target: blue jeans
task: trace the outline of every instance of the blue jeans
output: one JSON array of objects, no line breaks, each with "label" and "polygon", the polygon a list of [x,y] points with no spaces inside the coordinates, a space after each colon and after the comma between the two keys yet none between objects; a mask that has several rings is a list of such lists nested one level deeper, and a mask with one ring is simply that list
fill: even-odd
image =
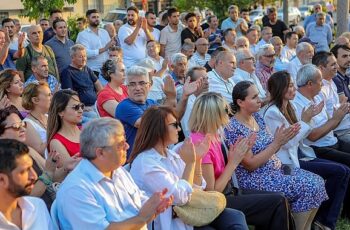
[{"label": "blue jeans", "polygon": [[316,215],[315,219],[324,225],[332,229],[335,229],[337,219],[340,213],[341,208],[348,185],[349,178],[350,174],[350,169],[345,165],[332,161],[324,159],[317,158],[311,161],[300,161],[300,167],[305,170],[312,172],[321,176],[325,181],[325,185],[326,189],[329,199],[323,202],[320,207]]},{"label": "blue jeans", "polygon": [[207,226],[200,227],[196,227],[193,229],[200,230],[210,230],[214,229],[221,230],[248,230],[248,227],[245,218],[244,214],[240,211],[235,209],[225,208],[223,212],[210,224]]}]

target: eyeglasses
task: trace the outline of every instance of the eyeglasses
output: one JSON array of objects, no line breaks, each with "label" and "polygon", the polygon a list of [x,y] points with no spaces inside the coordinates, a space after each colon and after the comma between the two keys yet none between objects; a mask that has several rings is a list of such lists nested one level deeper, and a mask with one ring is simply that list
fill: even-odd
[{"label": "eyeglasses", "polygon": [[117,149],[118,150],[124,149],[127,144],[126,138],[123,138],[125,139],[121,141],[117,143],[115,143],[114,145],[104,146],[99,147],[101,148],[110,148],[115,146]]},{"label": "eyeglasses", "polygon": [[244,60],[250,60],[255,61],[255,58],[253,57],[248,57],[243,59]]},{"label": "eyeglasses", "polygon": [[70,107],[71,108],[76,111],[79,111],[79,109],[84,110],[85,106],[83,103],[79,103],[81,104],[77,104]]},{"label": "eyeglasses", "polygon": [[142,87],[144,87],[150,83],[148,82],[142,81],[140,82],[130,82],[128,85],[128,87],[134,88],[135,87],[138,85]]},{"label": "eyeglasses", "polygon": [[174,123],[167,124],[170,125],[176,128],[176,129],[180,128],[180,124],[178,122],[174,122]]},{"label": "eyeglasses", "polygon": [[16,131],[18,131],[22,128],[26,129],[25,128],[27,127],[27,123],[25,121],[21,121],[21,122],[14,123],[3,128],[6,130],[7,129],[12,129]]},{"label": "eyeglasses", "polygon": [[275,54],[271,54],[269,55],[263,55],[263,56],[268,58],[272,58],[276,55]]}]

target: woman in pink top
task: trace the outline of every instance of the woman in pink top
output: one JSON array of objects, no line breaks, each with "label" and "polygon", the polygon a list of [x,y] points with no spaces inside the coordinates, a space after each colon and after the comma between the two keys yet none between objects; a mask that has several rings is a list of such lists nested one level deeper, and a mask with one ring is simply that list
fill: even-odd
[{"label": "woman in pink top", "polygon": [[208,92],[200,95],[195,102],[189,120],[189,128],[191,131],[190,137],[194,144],[200,142],[208,135],[212,138],[207,154],[202,157],[202,174],[207,183],[206,190],[213,190],[221,192],[226,195],[227,203],[227,207],[239,210],[245,214],[248,225],[254,225],[259,227],[255,229],[285,230],[291,229],[289,223],[291,218],[286,199],[281,193],[263,193],[256,191],[242,191],[242,194],[237,194],[233,195],[231,188],[232,188],[231,178],[236,168],[250,149],[253,141],[254,137],[240,139],[235,146],[230,146],[228,151],[228,161],[226,165],[224,159],[221,147],[221,142],[222,128],[230,121],[226,109],[228,106],[221,94],[212,92]]},{"label": "woman in pink top", "polygon": [[97,108],[99,113],[101,117],[110,117],[115,118],[115,112],[116,108],[120,101],[121,101],[128,97],[127,88],[124,84],[125,78],[125,67],[123,63],[117,59],[107,60],[103,65],[101,71],[102,69],[102,74],[104,78],[109,82],[102,91],[100,91],[97,97]]}]

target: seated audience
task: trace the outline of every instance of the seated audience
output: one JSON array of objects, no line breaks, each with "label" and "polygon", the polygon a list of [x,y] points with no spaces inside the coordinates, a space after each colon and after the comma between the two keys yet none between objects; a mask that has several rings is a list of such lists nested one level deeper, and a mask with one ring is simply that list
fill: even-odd
[{"label": "seated audience", "polygon": [[16,69],[16,67],[14,61],[19,58],[21,58],[24,54],[24,45],[25,35],[24,33],[19,36],[18,45],[18,50],[14,50],[10,48],[10,45],[11,41],[8,32],[7,28],[2,29],[4,30],[0,30],[0,71],[6,69],[10,68],[11,69]]},{"label": "seated audience", "polygon": [[148,40],[146,47],[147,51],[147,55],[146,59],[149,59],[153,61],[155,70],[157,71],[155,75],[161,77],[163,77],[163,75],[168,69],[168,61],[169,60],[165,59],[159,55],[160,49],[160,45],[158,42],[151,40],[149,42]]},{"label": "seated audience", "polygon": [[181,53],[185,55],[188,58],[186,59],[190,59],[195,51],[195,44],[192,42],[186,42],[182,45],[181,49]]},{"label": "seated audience", "polygon": [[33,163],[28,153],[29,151],[28,147],[19,141],[6,139],[4,140],[0,140],[0,180],[4,182],[0,186],[0,194],[1,198],[0,207],[0,217],[1,215],[0,226],[3,229],[35,229],[52,230],[54,229],[50,215],[42,199],[29,196],[34,187],[34,182],[38,179],[37,175],[33,169]]},{"label": "seated audience", "polygon": [[293,173],[283,169],[281,162],[275,155],[282,146],[297,135],[300,129],[300,124],[294,124],[287,128],[281,126],[275,131],[274,136],[268,131],[262,117],[258,113],[261,106],[261,100],[258,95],[259,93],[255,85],[249,81],[242,81],[237,84],[233,90],[232,96],[233,100],[232,108],[234,115],[230,120],[229,124],[225,127],[226,142],[227,146],[236,144],[240,138],[255,136],[256,140],[253,143],[252,147],[244,157],[242,161],[236,170],[239,187],[246,189],[252,189],[266,191],[283,192],[291,206],[297,229],[309,230],[319,207],[323,201],[327,200],[328,198],[324,185],[324,181],[320,176],[298,168],[294,168]]},{"label": "seated audience", "polygon": [[256,54],[257,61],[256,66],[255,73],[258,78],[260,81],[265,92],[267,91],[267,82],[271,75],[274,71],[273,67],[275,60],[275,53],[273,45],[269,44],[265,44],[265,45],[259,47],[259,48]]},{"label": "seated audience", "polygon": [[293,81],[297,82],[296,81],[297,75],[298,70],[304,65],[312,63],[312,59],[314,55],[314,50],[313,46],[309,43],[305,42],[302,42],[298,44],[296,48],[296,56],[289,62],[287,70],[291,75],[293,77]]},{"label": "seated audience", "polygon": [[148,198],[136,185],[128,172],[122,167],[126,161],[126,151],[129,147],[125,139],[125,135],[122,124],[117,120],[110,118],[102,118],[91,121],[83,130],[80,137],[81,151],[83,159],[60,187],[56,200],[51,211],[58,223],[61,229],[136,229],[147,230],[147,223],[152,221],[157,215],[165,210],[172,204],[173,198],[170,196],[166,197],[167,189],[163,187]]},{"label": "seated audience", "polygon": [[103,65],[101,70],[103,77],[107,80],[108,84],[98,93],[97,100],[97,109],[101,117],[114,117],[116,108],[120,101],[121,101],[128,97],[127,87],[124,85],[125,79],[125,67],[123,63],[117,60],[107,60]]},{"label": "seated audience", "polygon": [[281,39],[277,36],[275,36],[270,39],[270,43],[273,45],[275,53],[275,58],[274,67],[275,71],[278,71],[287,70],[288,66],[289,60],[282,57],[281,52],[283,48],[283,43]]},{"label": "seated audience", "polygon": [[[180,131],[180,127],[175,113],[171,108],[154,106],[148,109],[143,116],[135,141],[135,145],[130,160],[131,168],[130,173],[137,185],[149,195],[166,187],[169,192],[165,195],[174,197],[174,205],[185,205],[190,199],[193,191],[193,187],[203,188],[205,183],[201,174],[201,157],[208,148],[209,140],[207,139],[195,146],[188,138],[184,143],[178,154],[166,147],[178,143],[178,131]],[[239,211],[231,209],[226,209],[209,225],[216,229],[248,229],[243,213]],[[173,211],[171,206],[154,221],[154,230],[171,229],[175,229],[179,230],[192,229],[192,226],[187,225],[179,218],[173,218]]]},{"label": "seated audience", "polygon": [[236,43],[235,45],[236,39],[236,31],[234,29],[230,28],[229,28],[225,30],[224,29],[223,36],[223,47],[230,51],[235,52],[236,48]]},{"label": "seated audience", "polygon": [[0,109],[2,109],[10,105],[13,105],[20,111],[22,118],[26,117],[28,113],[29,112],[23,108],[22,103],[22,98],[21,96],[23,92],[23,83],[20,77],[18,72],[16,70],[8,69],[1,72],[0,73]]},{"label": "seated audience", "polygon": [[189,60],[189,68],[196,66],[203,66],[210,60],[210,56],[208,53],[209,43],[207,39],[205,38],[199,38],[195,43],[196,47],[196,51],[193,55]]}]

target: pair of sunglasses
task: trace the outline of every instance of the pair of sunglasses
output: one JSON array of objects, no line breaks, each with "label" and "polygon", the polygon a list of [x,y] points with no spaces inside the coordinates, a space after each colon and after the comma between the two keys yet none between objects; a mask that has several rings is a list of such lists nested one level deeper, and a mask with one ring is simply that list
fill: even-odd
[{"label": "pair of sunglasses", "polygon": [[85,106],[83,103],[82,103],[75,105],[71,106],[72,109],[76,111],[79,111],[79,109],[84,110]]},{"label": "pair of sunglasses", "polygon": [[3,128],[6,129],[12,129],[16,131],[18,131],[22,128],[26,129],[25,128],[27,127],[27,123],[24,121],[20,121],[22,122],[14,123]]},{"label": "pair of sunglasses", "polygon": [[177,129],[180,128],[180,123],[176,122],[168,124],[172,126],[173,126]]}]

